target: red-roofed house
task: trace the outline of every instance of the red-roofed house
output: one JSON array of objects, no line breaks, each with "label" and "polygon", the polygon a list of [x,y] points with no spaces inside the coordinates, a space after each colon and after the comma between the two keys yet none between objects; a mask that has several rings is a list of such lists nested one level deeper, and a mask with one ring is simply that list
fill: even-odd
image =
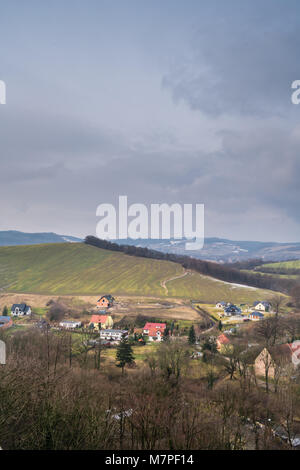
[{"label": "red-roofed house", "polygon": [[97,330],[102,329],[109,329],[113,327],[113,320],[111,316],[109,315],[101,315],[95,314],[91,316],[91,319],[89,325],[90,328],[93,328]]},{"label": "red-roofed house", "polygon": [[101,308],[108,308],[112,306],[115,299],[114,299],[112,295],[108,294],[110,295],[104,295],[100,297],[97,301],[97,306]]},{"label": "red-roofed house", "polygon": [[143,334],[148,336],[150,342],[151,341],[161,341],[163,337],[165,329],[166,329],[166,324],[164,323],[155,323],[147,322],[144,327],[143,330]]},{"label": "red-roofed house", "polygon": [[217,350],[221,352],[223,351],[225,347],[230,345],[230,341],[228,337],[224,334],[222,334],[218,336],[216,340],[217,348]]}]

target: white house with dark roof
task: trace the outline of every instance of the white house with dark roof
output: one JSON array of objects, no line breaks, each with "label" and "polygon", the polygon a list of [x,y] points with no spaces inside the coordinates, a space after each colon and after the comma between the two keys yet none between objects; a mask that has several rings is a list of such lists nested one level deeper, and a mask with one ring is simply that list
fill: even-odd
[{"label": "white house with dark roof", "polygon": [[260,311],[269,312],[269,311],[271,307],[270,303],[265,301],[256,301],[255,303],[254,301],[253,308],[254,306],[255,310]]},{"label": "white house with dark roof", "polygon": [[14,316],[26,316],[31,315],[32,311],[31,312],[31,307],[27,305],[24,303],[20,304],[13,304],[11,308],[11,314]]}]

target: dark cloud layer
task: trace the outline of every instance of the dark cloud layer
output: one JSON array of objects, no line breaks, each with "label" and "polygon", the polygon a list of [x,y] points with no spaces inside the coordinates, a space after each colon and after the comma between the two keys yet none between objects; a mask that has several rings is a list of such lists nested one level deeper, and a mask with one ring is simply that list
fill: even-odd
[{"label": "dark cloud layer", "polygon": [[[299,209],[300,195],[300,108],[291,104],[291,81],[300,78],[298,56],[300,41],[300,20],[298,3],[291,1],[288,9],[283,2],[238,2],[192,2],[185,11],[170,1],[170,8],[174,7],[174,16],[170,22],[167,9],[162,9],[162,16],[157,15],[158,29],[165,32],[161,38],[154,34],[144,39],[142,26],[146,21],[147,9],[139,8],[140,24],[127,13],[119,26],[123,44],[117,36],[112,11],[100,10],[97,3],[92,2],[95,14],[104,19],[100,33],[95,26],[91,15],[79,3],[66,24],[66,31],[80,22],[80,10],[85,12],[84,40],[81,44],[76,35],[65,38],[63,28],[56,29],[55,42],[47,29],[39,36],[38,17],[33,15],[24,28],[28,48],[21,52],[11,41],[9,53],[0,50],[0,58],[7,66],[8,81],[21,96],[24,91],[15,71],[26,78],[26,84],[31,87],[23,100],[10,99],[5,107],[0,107],[0,202],[2,229],[16,228],[29,231],[48,230],[83,236],[94,232],[96,225],[95,208],[102,202],[116,203],[119,195],[127,194],[130,202],[153,203],[158,202],[205,203],[207,235],[224,236],[234,238],[287,241],[300,239]],[[14,28],[15,13],[8,8],[6,13]],[[50,15],[58,9],[58,3],[54,2]],[[86,87],[83,77],[92,77]],[[94,25],[90,32],[86,27],[89,23]],[[33,8],[34,2],[29,2],[28,9]],[[175,29],[182,24],[192,26]],[[54,69],[53,79],[47,76]],[[39,38],[43,40],[40,50]]]}]

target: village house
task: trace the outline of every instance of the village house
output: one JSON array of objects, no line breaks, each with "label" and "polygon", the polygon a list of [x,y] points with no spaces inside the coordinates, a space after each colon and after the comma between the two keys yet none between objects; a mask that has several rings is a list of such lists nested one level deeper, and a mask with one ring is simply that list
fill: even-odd
[{"label": "village house", "polygon": [[113,320],[111,316],[109,315],[103,315],[95,314],[91,316],[91,319],[89,324],[89,328],[98,330],[101,329],[105,329],[112,328],[113,326]]},{"label": "village house", "polygon": [[61,321],[59,324],[59,326],[65,329],[71,329],[80,328],[82,326],[82,322],[80,321]]},{"label": "village house", "polygon": [[227,305],[227,303],[223,301],[219,302],[217,302],[216,307],[216,308],[221,309],[225,309],[225,308]]},{"label": "village house", "polygon": [[287,343],[268,348],[264,347],[255,359],[254,364],[254,371],[257,376],[265,376],[266,370],[267,369],[269,378],[274,378],[279,369],[279,368],[288,370],[289,369],[293,370],[297,367],[297,363],[300,362],[300,347],[296,344],[293,343],[289,344]]},{"label": "village house", "polygon": [[258,311],[259,312],[253,311],[255,312],[251,312],[248,317],[250,319],[253,321],[258,321],[264,319],[264,314],[262,314],[262,313]]},{"label": "village house", "polygon": [[114,300],[113,296],[109,294],[110,295],[104,295],[100,297],[97,301],[97,307],[102,308],[107,308],[112,307]]},{"label": "village house", "polygon": [[144,327],[143,330],[143,334],[147,336],[148,336],[149,341],[155,341],[159,342],[162,340],[166,327],[166,323],[155,323],[147,322]]},{"label": "village house", "polygon": [[13,324],[11,317],[7,316],[0,316],[0,327],[1,329],[5,329],[11,327]]},{"label": "village house", "polygon": [[20,304],[13,304],[11,308],[11,314],[14,316],[24,316],[31,315],[31,307],[27,305],[24,303]]},{"label": "village house", "polygon": [[270,303],[265,301],[257,301],[253,303],[253,307],[258,311],[269,312],[271,307]]},{"label": "village house", "polygon": [[224,315],[227,316],[240,315],[241,313],[241,309],[235,305],[233,304],[231,304],[225,308],[224,311]]},{"label": "village house", "polygon": [[216,339],[217,350],[222,353],[223,352],[229,347],[231,346],[231,343],[229,339],[225,334],[220,334]]},{"label": "village house", "polygon": [[127,330],[123,330],[105,329],[101,329],[100,332],[100,338],[104,340],[117,341],[121,341],[123,337],[128,337],[128,332]]}]

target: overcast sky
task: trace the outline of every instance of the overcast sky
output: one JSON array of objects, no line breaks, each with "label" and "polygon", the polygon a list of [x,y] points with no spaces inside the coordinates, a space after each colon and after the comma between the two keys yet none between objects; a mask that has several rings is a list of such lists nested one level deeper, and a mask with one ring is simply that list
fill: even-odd
[{"label": "overcast sky", "polygon": [[0,230],[16,229],[29,232],[48,231],[78,236],[96,233],[96,207],[101,203],[116,203],[119,195],[127,195],[130,203],[205,203],[205,235],[247,240],[300,241],[300,107],[291,103],[291,83],[300,77],[300,5],[298,0],[146,0],[60,0],[42,1],[3,0],[0,4],[0,77],[7,85],[7,105],[0,105]]}]

